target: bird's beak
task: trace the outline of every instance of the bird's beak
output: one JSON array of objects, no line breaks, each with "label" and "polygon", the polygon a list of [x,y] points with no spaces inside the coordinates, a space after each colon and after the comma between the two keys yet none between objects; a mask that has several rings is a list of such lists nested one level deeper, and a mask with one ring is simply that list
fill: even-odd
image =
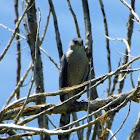
[{"label": "bird's beak", "polygon": [[80,46],[84,47],[83,46],[83,41],[81,41],[80,44]]}]

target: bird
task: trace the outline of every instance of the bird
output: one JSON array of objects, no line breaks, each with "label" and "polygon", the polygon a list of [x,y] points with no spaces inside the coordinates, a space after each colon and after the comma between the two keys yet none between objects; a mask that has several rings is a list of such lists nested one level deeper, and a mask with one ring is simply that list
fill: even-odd
[{"label": "bird", "polygon": [[[59,80],[59,89],[60,89],[77,85],[86,81],[88,77],[89,69],[89,64],[88,57],[87,57],[83,43],[83,40],[80,38],[75,38],[71,41],[70,41],[68,50],[62,57],[60,61],[60,65]],[[64,126],[70,123],[70,113],[68,112],[64,112],[66,113],[62,113],[60,117],[59,127],[60,127]],[[60,99],[62,103],[64,101],[66,100],[84,89],[84,87],[76,91],[72,91],[69,93],[65,95],[60,95]],[[58,138],[60,140],[69,140],[70,135],[59,135]],[[64,129],[68,129],[68,126],[67,128]]]}]

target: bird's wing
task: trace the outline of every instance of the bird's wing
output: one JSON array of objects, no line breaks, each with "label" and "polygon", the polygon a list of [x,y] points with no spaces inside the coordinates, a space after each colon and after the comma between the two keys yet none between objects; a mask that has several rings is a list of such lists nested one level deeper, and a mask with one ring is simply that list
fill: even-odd
[{"label": "bird's wing", "polygon": [[82,82],[84,82],[88,80],[88,78],[90,68],[88,63],[87,66],[86,65],[85,70],[83,76]]},{"label": "bird's wing", "polygon": [[60,67],[59,80],[59,88],[63,88],[68,86],[67,83],[67,68],[68,64],[67,59],[65,54],[64,54],[61,59],[60,63]]}]

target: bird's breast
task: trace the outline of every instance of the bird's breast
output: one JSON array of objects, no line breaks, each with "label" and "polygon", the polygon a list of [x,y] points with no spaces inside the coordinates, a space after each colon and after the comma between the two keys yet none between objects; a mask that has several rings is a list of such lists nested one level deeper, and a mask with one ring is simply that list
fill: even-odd
[{"label": "bird's breast", "polygon": [[84,51],[84,53],[74,53],[74,52],[70,54],[68,60],[68,67],[67,71],[68,70],[67,72],[68,76],[67,74],[68,80],[67,78],[68,82],[68,85],[71,86],[76,85],[82,82],[84,74],[85,74],[85,69],[88,65],[88,59]]}]

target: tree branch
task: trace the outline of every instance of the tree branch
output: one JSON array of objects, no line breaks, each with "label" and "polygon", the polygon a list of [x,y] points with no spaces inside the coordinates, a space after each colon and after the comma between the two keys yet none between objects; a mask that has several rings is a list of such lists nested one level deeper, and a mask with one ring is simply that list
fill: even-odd
[{"label": "tree branch", "polygon": [[[133,90],[129,92],[121,94],[113,95],[108,97],[104,99],[100,99],[98,98],[94,100],[89,101],[85,101],[77,102],[73,103],[69,108],[69,112],[76,112],[83,111],[87,111],[88,107],[88,102],[89,104],[89,109],[92,111],[100,111],[97,109],[104,110],[102,109],[107,110],[113,107],[115,107],[122,102],[123,102],[125,98],[129,97],[130,98],[129,96],[132,95],[132,96],[130,100],[131,100],[135,102],[137,101],[134,99],[138,99],[140,103],[140,99],[136,96],[139,95],[139,91],[136,91],[137,88]],[[67,108],[67,106],[69,99],[61,103],[53,104],[46,104],[31,106],[25,107],[25,109],[23,111],[22,116],[28,116],[38,114],[41,112],[51,115],[52,114],[58,114],[66,112]],[[12,118],[17,115],[18,114],[16,113],[20,111],[20,107],[17,107],[13,109],[8,108],[10,109],[4,114],[3,119],[4,120],[14,119]],[[138,94],[134,95],[131,94],[135,92],[134,91]],[[93,112],[96,113],[98,112]],[[44,111],[46,112],[43,112]]]},{"label": "tree branch", "polygon": [[[119,74],[121,70],[123,70],[135,61],[140,59],[140,56],[138,56],[127,63],[121,66],[116,70],[115,71],[104,75],[96,78],[97,79],[92,79],[81,84],[73,86],[74,87],[68,87],[61,90],[57,92],[47,93],[49,92],[43,92],[45,93],[31,95],[29,98],[28,103],[31,102],[35,102],[35,101],[39,99],[37,98],[43,98],[47,96],[55,96],[60,95],[67,94],[72,91],[77,90],[77,89],[87,85],[89,84],[89,82],[97,83],[95,84],[91,87],[89,88],[94,88],[103,83],[108,77]],[[6,110],[13,107],[20,106],[25,101],[26,97],[24,98],[22,98],[17,101],[14,102],[7,106],[5,109]],[[88,90],[85,90],[83,91],[79,94],[75,95],[76,98],[80,98],[78,97],[80,96],[85,92]],[[0,115],[3,111],[3,109],[0,113]]]},{"label": "tree branch", "polygon": [[44,31],[42,36],[40,40],[40,47],[43,42],[47,31],[47,30],[49,23],[49,22],[51,11],[50,7],[49,9],[49,13],[48,14],[46,23]]},{"label": "tree branch", "polygon": [[136,19],[137,23],[140,24],[140,19],[136,12],[135,12],[131,6],[132,5],[130,5],[124,0],[119,0],[129,9]]},{"label": "tree branch", "polygon": [[59,60],[60,60],[63,54],[62,45],[59,31],[57,19],[55,11],[54,6],[52,2],[52,0],[48,0],[50,7],[53,17],[55,31],[56,39],[57,46],[59,55]]},{"label": "tree branch", "polygon": [[24,81],[28,75],[32,67],[32,64],[30,64],[29,67],[22,78],[20,80],[15,89],[12,93],[9,98],[6,102],[6,103],[3,108],[0,114],[1,114],[0,117],[0,122],[1,120],[3,116],[3,115],[7,109],[6,109],[8,105],[14,96],[16,92],[17,90],[18,92],[18,89],[22,86]]},{"label": "tree branch", "polygon": [[[108,37],[109,35],[108,26],[105,12],[104,7],[102,0],[99,0],[100,5],[103,17],[105,31],[105,33]],[[111,72],[111,63],[110,52],[109,41],[106,37],[106,46],[107,54],[108,68],[108,72]],[[108,81],[108,85],[107,92],[109,96],[110,94],[109,95],[110,92],[111,84],[111,80],[109,77]]]},{"label": "tree branch", "polygon": [[67,0],[67,1],[69,8],[70,11],[72,15],[74,20],[77,33],[78,38],[81,38],[79,27],[77,19],[75,14],[73,10],[71,5],[70,0]]},{"label": "tree branch", "polygon": [[134,126],[133,127],[131,132],[128,138],[128,140],[138,140],[140,137],[140,130],[139,132],[140,128],[140,113],[139,111],[138,117]]},{"label": "tree branch", "polygon": [[[132,92],[128,94],[128,92],[125,97],[126,98],[121,99],[121,102],[118,103],[119,100],[120,102],[120,97],[123,96],[124,96],[124,94],[122,95],[118,95],[120,96],[108,104],[94,112],[94,113],[93,113],[89,115],[93,115],[93,114],[98,112],[103,109],[107,110],[106,111],[106,113],[104,115],[100,116],[94,120],[90,121],[90,122],[74,128],[72,128],[68,130],[50,130],[39,128],[29,127],[21,126],[13,124],[0,124],[0,128],[5,128],[9,129],[22,130],[30,131],[38,134],[43,134],[56,135],[69,134],[73,132],[78,131],[85,128],[97,123],[99,121],[103,119],[105,119],[111,115],[112,113],[117,111],[117,112],[129,102],[133,97],[135,95],[138,93],[140,86],[139,88],[139,83],[138,85]],[[116,107],[114,103],[117,103],[117,105]],[[111,107],[115,106],[114,107],[114,108]],[[109,105],[114,105],[112,106]],[[86,117],[87,119],[87,116]]]},{"label": "tree branch", "polygon": [[24,16],[26,13],[31,3],[31,0],[28,1],[30,2],[27,2],[27,5],[22,15],[19,19],[17,23],[16,24],[15,30],[14,31],[9,41],[8,42],[7,46],[5,48],[0,57],[0,61],[3,59],[9,48],[13,40],[14,39],[17,32],[17,30],[21,22],[24,17]]},{"label": "tree branch", "polygon": [[[16,35],[17,50],[18,54],[17,52],[17,78],[16,79],[17,85],[20,80],[21,70],[21,47],[20,43],[19,39],[20,41],[20,36]],[[14,0],[15,15],[15,28],[16,26],[16,25],[18,21],[19,16],[18,9],[18,0]],[[15,98],[18,99],[19,99],[20,95],[20,88],[19,88],[15,95]],[[20,31],[18,26],[17,31],[17,33],[20,34]]]}]

